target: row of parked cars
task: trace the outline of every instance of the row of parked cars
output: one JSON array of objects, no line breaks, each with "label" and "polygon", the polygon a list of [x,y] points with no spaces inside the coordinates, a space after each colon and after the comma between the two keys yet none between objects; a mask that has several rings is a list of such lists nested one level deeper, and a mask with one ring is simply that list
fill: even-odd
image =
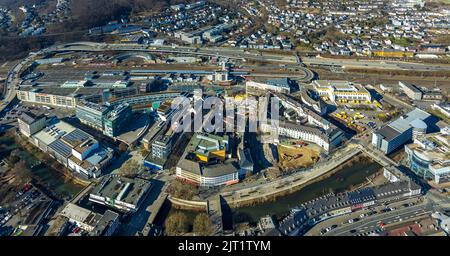
[{"label": "row of parked cars", "polygon": [[12,216],[12,214],[8,211],[7,210],[2,208],[1,206],[0,209],[0,227],[4,225]]}]

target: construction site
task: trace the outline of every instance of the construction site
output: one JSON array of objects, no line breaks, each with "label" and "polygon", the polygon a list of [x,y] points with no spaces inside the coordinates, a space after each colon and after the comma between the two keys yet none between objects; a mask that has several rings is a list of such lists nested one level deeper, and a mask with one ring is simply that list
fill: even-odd
[{"label": "construction site", "polygon": [[288,170],[301,167],[307,167],[312,165],[319,160],[319,151],[307,146],[305,142],[300,142],[293,146],[287,146],[281,144],[277,145],[278,159],[280,168],[284,170]]}]

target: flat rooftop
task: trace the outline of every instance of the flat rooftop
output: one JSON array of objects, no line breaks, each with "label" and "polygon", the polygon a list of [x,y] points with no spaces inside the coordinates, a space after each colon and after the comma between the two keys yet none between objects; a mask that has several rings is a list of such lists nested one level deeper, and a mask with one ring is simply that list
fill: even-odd
[{"label": "flat rooftop", "polygon": [[197,134],[193,136],[189,144],[189,146],[188,151],[195,152],[195,153],[207,155],[210,151],[215,151],[225,149],[225,143],[228,143],[228,136],[220,136],[212,134],[202,133],[201,134]]},{"label": "flat rooftop", "polygon": [[24,112],[26,113],[22,113],[20,117],[19,117],[21,120],[27,124],[31,124],[36,121],[44,117],[44,115],[36,115],[30,112]]},{"label": "flat rooftop", "polygon": [[65,122],[58,120],[52,120],[50,124],[45,128],[34,135],[33,134],[33,138],[35,138],[47,145],[48,145],[64,136],[76,130],[76,128],[69,124]]},{"label": "flat rooftop", "polygon": [[70,203],[61,211],[61,215],[70,219],[90,225],[94,226],[98,221],[101,217],[101,215],[99,215],[87,209],[81,207],[72,203]]},{"label": "flat rooftop", "polygon": [[106,106],[99,104],[87,101],[88,100],[79,100],[77,103],[77,107],[84,107],[89,109],[95,111],[102,113],[106,112],[108,109]]},{"label": "flat rooftop", "polygon": [[78,146],[86,141],[90,140],[94,140],[92,136],[89,134],[77,128],[75,129],[66,135],[62,138],[65,142],[73,147],[77,147]]},{"label": "flat rooftop", "polygon": [[381,135],[387,140],[389,141],[393,139],[402,133],[389,126],[385,126],[379,130],[378,131],[377,133]]},{"label": "flat rooftop", "polygon": [[178,163],[177,166],[186,171],[200,176],[213,178],[214,177],[218,177],[229,174],[235,173],[239,171],[239,166],[236,160],[233,159],[229,159],[222,163],[213,164],[205,165],[194,160],[186,158],[186,153]]},{"label": "flat rooftop", "polygon": [[91,194],[103,197],[112,199],[134,205],[137,205],[142,196],[146,193],[151,186],[151,182],[141,179],[136,178],[132,179],[124,177],[116,176],[109,176],[102,180],[102,182],[94,188]]},{"label": "flat rooftop", "polygon": [[354,92],[365,93],[369,93],[361,84],[348,81],[344,80],[316,80],[312,83],[319,89],[331,89],[338,93],[339,92]]},{"label": "flat rooftop", "polygon": [[[446,171],[442,168],[450,167],[450,135],[446,134],[438,133],[434,133],[430,134],[424,135],[415,139],[414,143],[405,146],[421,156],[421,158],[427,158],[431,163],[430,165],[436,170]],[[450,170],[447,168],[447,172]]]},{"label": "flat rooftop", "polygon": [[428,113],[420,109],[416,108],[415,109],[391,122],[389,126],[401,133],[405,131],[411,127],[411,123],[416,119],[423,121],[432,116]]},{"label": "flat rooftop", "polygon": [[403,81],[401,81],[400,80],[399,85],[403,85],[409,89],[414,92],[421,93],[422,91],[415,85],[411,83]]}]

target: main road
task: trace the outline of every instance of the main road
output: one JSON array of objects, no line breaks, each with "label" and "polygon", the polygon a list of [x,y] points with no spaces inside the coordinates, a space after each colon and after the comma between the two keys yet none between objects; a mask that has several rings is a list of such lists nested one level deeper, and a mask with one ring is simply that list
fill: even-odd
[{"label": "main road", "polygon": [[[255,50],[246,50],[238,48],[212,47],[204,47],[200,48],[181,46],[159,46],[149,47],[144,45],[130,44],[112,44],[84,42],[60,45],[56,48],[61,51],[131,51],[173,53],[210,56],[216,56],[226,58],[244,60],[242,61],[251,60],[278,63],[285,63],[294,64],[298,63],[298,59],[295,54],[288,51],[284,54],[262,52]],[[367,60],[345,59],[338,59],[315,57],[302,57],[302,63],[309,65],[324,65],[339,66],[345,68],[385,69],[392,70],[427,71],[450,71],[450,65],[446,64],[429,64],[398,61],[382,60]]]},{"label": "main road", "polygon": [[380,223],[386,226],[392,226],[402,222],[414,220],[414,219],[428,215],[429,216],[434,211],[433,205],[425,201],[426,202],[412,206],[404,208],[400,208],[395,210],[383,213],[379,213],[365,218],[359,221],[349,224],[345,224],[337,228],[326,233],[327,236],[334,236],[366,234],[372,233],[381,228]]},{"label": "main road", "polygon": [[27,58],[24,59],[13,67],[8,73],[5,85],[5,90],[6,92],[2,103],[0,106],[0,116],[2,116],[3,112],[10,104],[15,99],[16,95],[16,89],[18,86],[20,82],[20,73],[23,67],[33,58],[34,54],[30,54]]}]

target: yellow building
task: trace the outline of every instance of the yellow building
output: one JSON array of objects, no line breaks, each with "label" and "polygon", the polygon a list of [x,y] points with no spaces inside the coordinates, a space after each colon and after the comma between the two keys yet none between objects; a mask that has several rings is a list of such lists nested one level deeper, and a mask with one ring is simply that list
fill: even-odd
[{"label": "yellow building", "polygon": [[370,92],[364,88],[361,84],[355,84],[351,82],[347,81],[337,80],[314,80],[313,84],[315,91],[323,98],[329,98],[332,102],[341,101],[360,101],[371,102],[372,98]]},{"label": "yellow building", "polygon": [[227,158],[226,153],[228,149],[228,136],[223,136],[223,137],[211,134],[205,134],[198,134],[193,137],[190,143],[190,148],[191,152],[195,155],[198,160],[202,162],[207,163],[212,160],[217,159],[223,162]]},{"label": "yellow building", "polygon": [[383,49],[381,50],[376,50],[372,51],[372,55],[376,57],[380,57],[397,58],[402,58],[406,57],[410,58],[414,56],[414,53],[412,52],[398,50],[390,49]]}]

